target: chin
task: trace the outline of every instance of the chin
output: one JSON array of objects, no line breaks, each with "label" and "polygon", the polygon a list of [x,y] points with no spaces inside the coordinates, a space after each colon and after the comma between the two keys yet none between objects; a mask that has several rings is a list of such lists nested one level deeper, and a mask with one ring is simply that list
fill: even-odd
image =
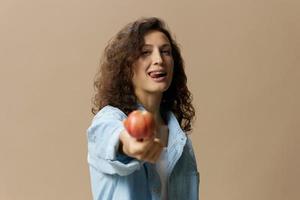
[{"label": "chin", "polygon": [[157,88],[153,88],[152,90],[149,90],[153,93],[162,93],[168,90],[169,87],[161,87]]},{"label": "chin", "polygon": [[158,83],[149,85],[148,90],[146,90],[150,93],[162,93],[168,90],[170,86],[170,84],[165,83],[161,83],[157,84]]}]

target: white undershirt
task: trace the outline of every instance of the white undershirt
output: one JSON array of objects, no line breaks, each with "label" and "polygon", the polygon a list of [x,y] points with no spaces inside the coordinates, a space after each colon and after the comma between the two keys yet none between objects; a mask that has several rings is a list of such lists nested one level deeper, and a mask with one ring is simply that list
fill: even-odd
[{"label": "white undershirt", "polygon": [[167,164],[168,160],[167,155],[167,147],[164,147],[162,151],[159,159],[156,163],[156,169],[160,177],[161,183],[161,200],[167,200],[168,196],[167,193]]}]

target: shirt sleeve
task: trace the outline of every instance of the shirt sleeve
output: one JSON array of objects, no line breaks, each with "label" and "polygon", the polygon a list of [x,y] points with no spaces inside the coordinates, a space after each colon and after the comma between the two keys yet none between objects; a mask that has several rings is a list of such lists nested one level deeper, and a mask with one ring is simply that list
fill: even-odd
[{"label": "shirt sleeve", "polygon": [[123,155],[118,152],[119,144],[119,137],[120,133],[124,130],[123,121],[127,117],[124,113],[118,109],[110,106],[107,106],[102,109],[94,118],[91,125],[87,130],[88,140],[88,162],[90,166],[103,173],[110,174],[117,174],[123,176],[129,175],[140,168],[141,162],[125,155]]}]

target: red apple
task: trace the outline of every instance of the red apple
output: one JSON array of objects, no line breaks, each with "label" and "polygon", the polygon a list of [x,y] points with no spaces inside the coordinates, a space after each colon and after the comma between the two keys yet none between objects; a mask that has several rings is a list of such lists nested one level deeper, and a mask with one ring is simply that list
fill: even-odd
[{"label": "red apple", "polygon": [[140,140],[145,138],[145,139],[149,138],[153,136],[155,127],[155,123],[153,115],[149,112],[144,110],[144,111],[139,110],[135,110],[129,114],[127,119],[124,120],[124,125],[126,129],[131,136],[136,138]]}]

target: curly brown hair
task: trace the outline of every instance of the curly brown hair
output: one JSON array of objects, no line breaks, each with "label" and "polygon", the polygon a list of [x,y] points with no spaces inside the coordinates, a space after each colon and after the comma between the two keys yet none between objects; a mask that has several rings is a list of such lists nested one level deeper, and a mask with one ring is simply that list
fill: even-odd
[{"label": "curly brown hair", "polygon": [[184,131],[191,131],[191,123],[195,115],[195,110],[192,104],[192,96],[187,87],[187,78],[184,69],[184,62],[181,55],[180,50],[176,42],[172,37],[164,22],[160,19],[155,17],[150,18],[142,18],[128,24],[122,29],[117,34],[114,38],[112,38],[106,47],[102,56],[99,70],[95,78],[94,85],[96,93],[93,99],[93,104],[92,113],[95,114],[106,105],[109,105],[117,107],[127,114],[136,109],[137,109],[137,98],[134,92],[132,80],[133,75],[132,66],[133,62],[137,60],[141,54],[141,50],[144,44],[144,35],[150,31],[156,30],[165,34],[170,41],[174,63],[174,69],[173,78],[170,86],[163,94],[161,106],[165,111],[172,111],[177,118],[181,127]]}]

